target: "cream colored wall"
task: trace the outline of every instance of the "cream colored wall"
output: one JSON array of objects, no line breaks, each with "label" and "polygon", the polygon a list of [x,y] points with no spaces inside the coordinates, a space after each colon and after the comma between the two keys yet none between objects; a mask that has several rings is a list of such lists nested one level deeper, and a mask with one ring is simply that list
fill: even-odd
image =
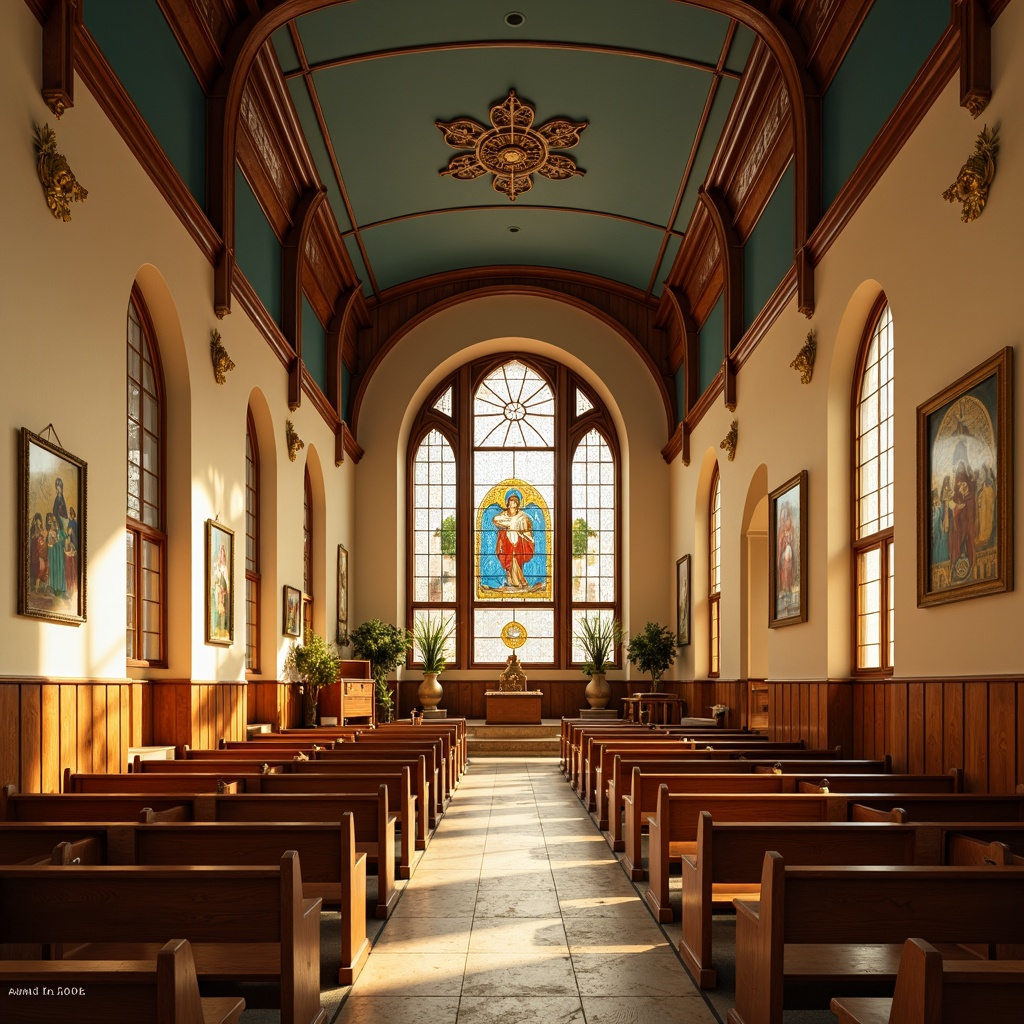
[{"label": "cream colored wall", "polygon": [[[662,542],[668,531],[668,475],[659,451],[665,442],[667,428],[662,397],[641,358],[623,338],[595,316],[562,302],[533,296],[479,298],[436,313],[405,335],[386,356],[368,385],[358,420],[359,441],[366,453],[359,467],[356,520],[358,541],[352,562],[359,572],[352,623],[375,617],[401,624],[405,614],[406,487],[405,470],[409,431],[416,411],[434,386],[460,364],[492,352],[530,352],[562,361],[587,380],[610,409],[617,426],[622,455],[623,619],[627,633],[641,628],[648,619],[674,623],[674,560]],[[474,673],[447,670],[446,679]]]},{"label": "cream colored wall", "polygon": [[[0,17],[0,135],[6,140],[0,180],[4,203],[4,271],[0,278],[5,373],[0,386],[0,416],[9,438],[0,448],[0,478],[8,481],[8,500],[0,504],[0,576],[9,582],[0,592],[5,644],[0,675],[125,677],[125,314],[133,282],[138,280],[155,323],[171,403],[167,425],[169,567],[169,668],[137,675],[233,681],[244,677],[244,549],[245,415],[251,393],[263,394],[261,454],[264,460],[264,530],[264,673],[274,678],[285,650],[280,628],[282,583],[302,586],[303,461],[311,456],[323,466],[321,533],[317,554],[317,624],[333,624],[336,608],[334,579],[337,542],[353,545],[352,462],[335,469],[333,434],[307,399],[295,413],[287,410],[285,370],[241,310],[218,322],[212,311],[212,268],[83,86],[75,81],[75,105],[57,122],[40,98],[41,29],[25,4],[8,4]],[[38,433],[51,422],[65,448],[88,463],[88,621],[80,626],[59,625],[17,615],[17,433],[23,425]],[[235,532],[235,641],[229,648],[204,644],[204,522],[215,517]],[[58,147],[89,194],[66,225],[50,215],[35,170],[33,123],[49,122],[57,134]],[[236,366],[222,387],[214,382],[209,353],[210,331],[217,328]],[[283,440],[288,417],[307,445],[294,463],[288,460]]]},{"label": "cream colored wall", "polygon": [[[718,455],[723,487],[723,632],[733,640],[723,647],[722,678],[740,675],[741,512],[753,474],[763,461],[771,490],[803,468],[809,472],[809,622],[767,632],[768,676],[787,679],[845,677],[851,668],[850,611],[849,424],[853,362],[872,301],[883,288],[892,306],[895,332],[896,412],[895,536],[896,540],[896,675],[916,676],[1021,672],[1021,657],[1013,638],[1024,613],[1024,595],[1019,591],[923,609],[917,607],[916,407],[1006,345],[1017,347],[1014,377],[1018,396],[1024,369],[1019,295],[1024,274],[1024,190],[1024,141],[1011,129],[1024,97],[1024,8],[1010,4],[993,27],[993,100],[977,122],[959,104],[955,76],[815,271],[816,310],[810,322],[798,314],[792,301],[740,372],[735,414],[717,402],[691,435],[691,467],[676,462],[671,469],[673,554],[701,550],[693,524],[700,519],[702,452]],[[940,197],[970,153],[984,123],[1005,125],[994,184],[984,215],[969,225]],[[810,327],[816,331],[818,350],[813,382],[805,387],[790,366]],[[718,448],[734,416],[740,425],[736,461],[729,463]],[[695,599],[706,590],[706,560],[695,559],[694,588]],[[1024,507],[1016,487],[1014,520],[1019,535]],[[1019,413],[1013,434],[1019,451],[1021,438]]]}]

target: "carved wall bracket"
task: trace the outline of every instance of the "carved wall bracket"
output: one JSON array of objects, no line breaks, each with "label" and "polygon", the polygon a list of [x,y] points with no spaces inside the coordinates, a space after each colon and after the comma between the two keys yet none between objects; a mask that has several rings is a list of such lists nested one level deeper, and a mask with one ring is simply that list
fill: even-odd
[{"label": "carved wall bracket", "polygon": [[954,15],[960,34],[960,102],[974,118],[978,117],[988,104],[992,94],[991,85],[991,28],[988,14],[984,0],[956,0]]},{"label": "carved wall bracket", "polygon": [[87,197],[89,192],[78,183],[65,158],[56,148],[56,135],[47,123],[41,128],[37,125],[35,129],[35,135],[37,154],[37,172],[44,189],[47,205],[55,217],[66,223],[71,220],[70,203],[84,201]]},{"label": "carved wall bracket", "polygon": [[295,431],[294,426],[291,420],[286,420],[286,443],[290,461],[294,462],[299,451],[304,447],[304,443]]},{"label": "carved wall bracket", "polygon": [[720,444],[720,448],[727,451],[727,456],[729,461],[734,461],[738,438],[738,420],[733,420],[729,431]]},{"label": "carved wall bracket", "polygon": [[805,343],[794,360],[790,363],[790,367],[800,372],[801,384],[808,384],[812,381],[813,370],[816,354],[816,341],[813,329],[808,331]]},{"label": "carved wall bracket", "polygon": [[975,141],[975,152],[966,160],[953,184],[942,193],[942,197],[948,202],[962,204],[961,220],[966,223],[976,219],[981,213],[986,203],[989,189],[996,172],[995,158],[998,152],[998,126],[990,132],[985,125]]},{"label": "carved wall bracket", "polygon": [[222,385],[226,382],[226,374],[235,368],[235,364],[231,359],[222,343],[221,336],[218,330],[214,329],[211,332],[211,339],[210,343],[212,364],[216,383]]}]

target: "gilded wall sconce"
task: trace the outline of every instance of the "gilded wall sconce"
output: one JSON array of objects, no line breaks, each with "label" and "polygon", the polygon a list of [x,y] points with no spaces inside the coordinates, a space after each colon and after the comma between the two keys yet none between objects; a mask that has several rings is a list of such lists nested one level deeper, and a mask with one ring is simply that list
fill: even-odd
[{"label": "gilded wall sconce", "polygon": [[954,183],[941,194],[947,202],[962,204],[961,220],[966,223],[974,220],[980,215],[986,203],[989,189],[996,171],[995,157],[998,151],[998,128],[993,128],[991,134],[985,125],[975,141],[975,151],[962,167]]},{"label": "gilded wall sconce", "polygon": [[799,372],[802,385],[811,383],[816,353],[816,341],[813,329],[808,331],[805,343],[794,360],[790,363],[790,367]]},{"label": "gilded wall sconce", "polygon": [[78,183],[63,154],[58,153],[55,133],[46,123],[41,128],[36,124],[35,135],[37,154],[37,172],[46,196],[46,202],[54,217],[66,223],[71,219],[70,203],[84,201],[89,192]]},{"label": "gilded wall sconce", "polygon": [[212,364],[216,383],[222,385],[226,382],[226,374],[236,367],[222,343],[221,336],[218,330],[214,329],[211,332],[211,339],[210,343]]},{"label": "gilded wall sconce", "polygon": [[286,420],[286,441],[290,461],[295,461],[299,450],[304,447],[304,443],[295,431],[294,426],[291,420]]},{"label": "gilded wall sconce", "polygon": [[738,437],[738,420],[733,420],[729,431],[720,444],[720,448],[727,450],[727,456],[729,461],[734,461]]}]

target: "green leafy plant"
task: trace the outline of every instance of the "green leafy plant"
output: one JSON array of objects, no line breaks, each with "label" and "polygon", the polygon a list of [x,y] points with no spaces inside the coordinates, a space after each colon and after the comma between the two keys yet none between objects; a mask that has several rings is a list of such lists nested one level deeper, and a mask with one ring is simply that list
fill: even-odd
[{"label": "green leafy plant", "polygon": [[302,644],[293,645],[286,656],[284,664],[285,670],[296,677],[303,687],[303,700],[304,722],[305,726],[314,726],[316,722],[316,708],[321,689],[337,682],[341,658],[334,648],[322,637],[311,630],[307,630]]},{"label": "green leafy plant", "polygon": [[440,527],[434,532],[434,536],[440,540],[440,550],[442,555],[448,557],[454,557],[456,553],[456,520],[454,515],[449,515],[443,519]]},{"label": "green leafy plant", "polygon": [[455,623],[454,616],[437,618],[426,616],[415,620],[413,634],[415,643],[421,654],[422,666],[425,673],[435,672],[439,673],[443,671],[447,662],[446,652],[447,646],[455,631]]},{"label": "green leafy plant", "polygon": [[596,532],[590,528],[586,520],[581,517],[573,520],[571,538],[572,554],[574,558],[584,557],[588,552],[589,540],[596,537]]},{"label": "green leafy plant", "polygon": [[614,648],[622,641],[621,624],[616,620],[598,617],[590,618],[585,616],[580,619],[578,628],[574,635],[584,654],[582,670],[585,675],[605,672],[612,661]]},{"label": "green leafy plant", "polygon": [[666,627],[649,621],[641,632],[637,633],[629,640],[627,648],[627,660],[640,671],[651,674],[653,692],[658,691],[662,674],[673,664],[675,656],[675,634]]},{"label": "green leafy plant", "polygon": [[392,722],[394,714],[394,699],[387,681],[388,673],[402,665],[414,637],[407,629],[386,623],[378,619],[371,619],[359,625],[349,636],[355,658],[369,659],[375,684],[375,698],[382,720]]}]

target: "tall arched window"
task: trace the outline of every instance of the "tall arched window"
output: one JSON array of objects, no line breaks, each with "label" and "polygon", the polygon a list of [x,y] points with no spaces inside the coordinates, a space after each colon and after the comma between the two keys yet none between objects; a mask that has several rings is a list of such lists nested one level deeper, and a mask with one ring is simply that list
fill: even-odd
[{"label": "tall arched window", "polygon": [[314,512],[311,480],[308,465],[304,471],[303,538],[303,593],[302,597],[303,613],[302,629],[304,634],[313,627],[313,606],[314,600],[313,585]]},{"label": "tall arched window", "polygon": [[891,675],[894,665],[894,525],[893,517],[894,477],[894,403],[893,399],[894,373],[893,325],[890,309],[883,295],[876,304],[860,351],[854,390],[854,540],[853,547],[855,590],[854,625],[854,672]]},{"label": "tall arched window", "polygon": [[713,472],[710,492],[708,530],[709,568],[709,677],[716,677],[720,676],[721,624],[720,597],[721,593],[721,482],[717,463]]},{"label": "tall arched window", "polygon": [[245,502],[245,605],[246,612],[245,661],[246,670],[253,673],[259,673],[260,623],[260,491],[259,459],[255,426],[250,408],[246,418],[246,469]]},{"label": "tall arched window", "polygon": [[158,351],[152,325],[140,294],[133,290],[127,313],[127,498],[126,521],[126,658],[129,663],[139,665],[166,665],[165,609],[166,547],[164,496],[164,474],[165,470],[163,384]]},{"label": "tall arched window", "polygon": [[526,357],[498,357],[464,366],[435,390],[418,414],[409,449],[409,625],[424,617],[453,616],[458,627],[449,664],[460,667],[502,664],[509,653],[501,635],[512,622],[527,633],[527,646],[519,653],[532,664],[564,669],[583,660],[571,637],[581,615],[619,618],[619,465],[617,441],[609,415],[583,381],[558,363]]}]

